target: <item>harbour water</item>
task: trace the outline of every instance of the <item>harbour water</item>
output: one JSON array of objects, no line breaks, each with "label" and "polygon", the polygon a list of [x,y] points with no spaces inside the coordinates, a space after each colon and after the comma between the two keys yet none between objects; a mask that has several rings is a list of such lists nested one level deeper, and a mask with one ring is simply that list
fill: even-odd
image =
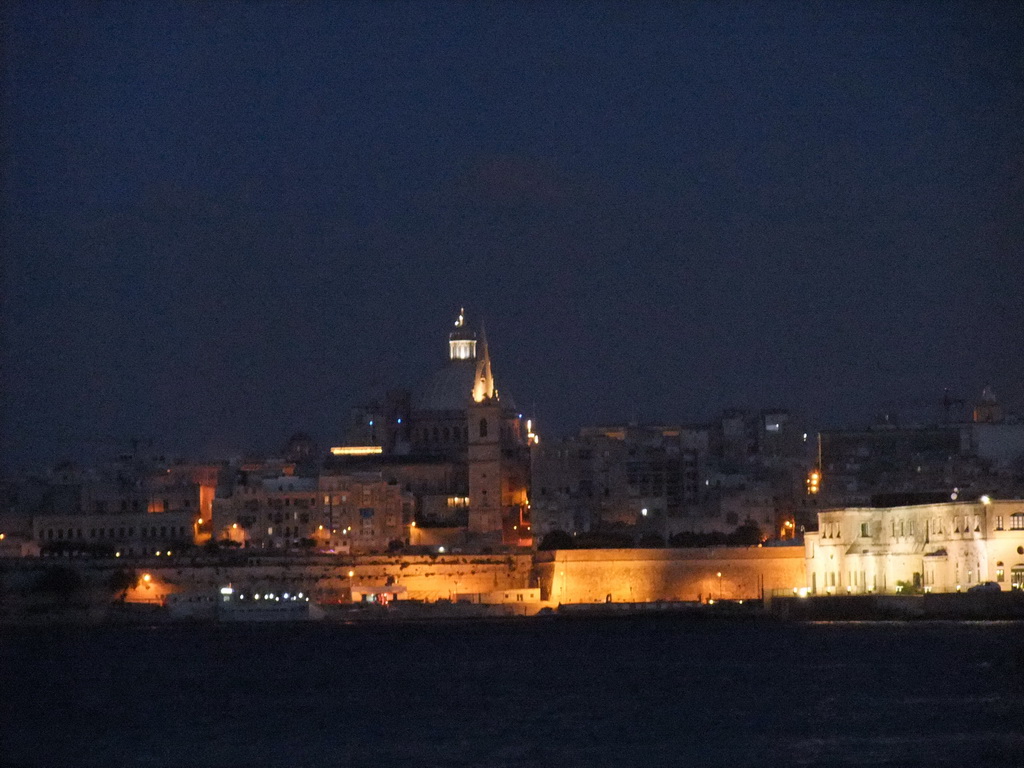
[{"label": "harbour water", "polygon": [[722,621],[643,617],[624,619],[546,619],[388,625],[329,624],[30,628],[0,629],[0,765],[7,766],[663,766],[818,765],[1019,766],[1024,750],[1024,624],[1013,622],[891,622],[806,624],[748,620]]}]

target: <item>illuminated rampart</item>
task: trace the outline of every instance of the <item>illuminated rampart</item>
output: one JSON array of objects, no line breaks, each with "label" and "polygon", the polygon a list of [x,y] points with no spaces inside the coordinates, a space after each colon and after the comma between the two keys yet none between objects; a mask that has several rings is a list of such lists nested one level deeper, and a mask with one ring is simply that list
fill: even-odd
[{"label": "illuminated rampart", "polygon": [[[164,558],[145,561],[78,561],[60,565],[79,571],[84,585],[104,593],[108,602],[118,573],[133,573],[137,583],[123,594],[131,602],[163,603],[169,594],[199,590],[210,591],[229,585],[272,592],[301,591],[322,604],[346,600],[353,587],[402,586],[407,599],[433,601],[505,591],[539,589],[541,599],[551,604],[573,603],[678,601],[754,599],[769,591],[806,586],[804,549],[800,547],[760,548],[577,550],[515,554],[395,555],[347,558],[313,557],[302,560],[257,555],[237,564],[191,562]],[[34,558],[7,561],[11,571],[5,579],[5,593],[28,593],[50,563]]]},{"label": "illuminated rampart", "polygon": [[804,586],[806,582],[804,547],[755,548],[662,549],[568,550],[538,553],[536,566],[543,599],[556,603],[632,602],[758,599],[766,591]]}]

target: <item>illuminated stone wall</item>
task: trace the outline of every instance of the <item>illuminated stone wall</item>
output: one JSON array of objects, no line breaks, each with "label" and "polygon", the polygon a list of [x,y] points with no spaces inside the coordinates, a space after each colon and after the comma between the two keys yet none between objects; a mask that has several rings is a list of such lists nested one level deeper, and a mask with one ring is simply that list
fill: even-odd
[{"label": "illuminated stone wall", "polygon": [[257,558],[252,565],[230,568],[206,566],[181,569],[152,569],[153,575],[170,584],[170,589],[213,588],[230,583],[240,587],[256,587],[270,591],[301,590],[323,602],[338,601],[349,585],[382,586],[391,583],[406,587],[408,598],[426,600],[451,599],[454,595],[540,587],[542,599],[557,603],[604,602],[609,594],[613,602],[688,601],[715,599],[757,599],[765,591],[803,587],[807,582],[803,547],[690,549],[578,550],[536,553],[536,563],[531,555],[386,556],[355,558],[351,565],[323,564],[265,564]]},{"label": "illuminated stone wall", "polygon": [[228,567],[202,566],[138,569],[139,574],[145,571],[160,588],[151,591],[162,594],[197,589],[214,589],[231,584],[241,589],[254,588],[272,592],[301,591],[322,602],[336,602],[345,595],[350,585],[379,586],[393,584],[406,587],[406,598],[430,601],[452,598],[455,593],[487,593],[499,590],[526,589],[534,585],[532,557],[527,555],[372,556],[356,558],[343,564],[325,562],[313,563],[276,563],[270,558],[254,558],[249,565]]},{"label": "illuminated stone wall", "polygon": [[802,547],[755,548],[746,548],[589,550],[563,550],[537,554],[537,567],[543,599],[556,603],[606,602],[608,595],[613,602],[685,601],[716,599],[757,599],[766,591],[803,587],[806,582],[804,551]]},{"label": "illuminated stone wall", "polygon": [[[609,594],[614,602],[627,602],[757,598],[764,591],[803,587],[807,582],[803,547],[777,548],[656,549],[642,550],[578,550],[507,555],[369,556],[343,559],[326,557],[298,561],[256,555],[234,566],[150,560],[146,563],[64,561],[60,563],[80,571],[87,585],[100,588],[109,583],[115,571],[133,567],[137,576],[150,575],[126,596],[133,601],[162,602],[168,594],[197,590],[215,590],[225,586],[278,593],[303,591],[319,602],[330,603],[345,599],[351,586],[405,586],[407,598],[431,601],[502,591],[539,589],[541,598],[556,603],[604,602]],[[5,591],[26,589],[49,563],[33,558],[9,561],[4,580]]]}]

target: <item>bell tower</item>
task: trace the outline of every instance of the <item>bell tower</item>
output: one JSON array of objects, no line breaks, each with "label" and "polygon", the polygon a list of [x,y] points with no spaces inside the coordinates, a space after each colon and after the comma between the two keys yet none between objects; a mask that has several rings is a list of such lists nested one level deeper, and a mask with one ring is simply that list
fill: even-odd
[{"label": "bell tower", "polygon": [[472,400],[467,409],[468,433],[469,515],[469,532],[473,534],[492,534],[500,541],[502,532],[503,510],[501,446],[502,434],[502,411],[492,374],[485,330],[481,326],[479,354],[476,359],[476,368],[472,393]]}]

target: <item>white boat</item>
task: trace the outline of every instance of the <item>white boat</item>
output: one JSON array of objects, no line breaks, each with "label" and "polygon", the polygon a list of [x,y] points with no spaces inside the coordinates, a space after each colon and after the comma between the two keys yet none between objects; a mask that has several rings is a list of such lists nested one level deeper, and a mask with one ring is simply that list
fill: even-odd
[{"label": "white boat", "polygon": [[171,594],[166,601],[166,606],[172,618],[187,620],[215,620],[223,622],[269,622],[318,620],[324,618],[325,612],[302,592],[279,592],[237,589],[229,585],[218,590],[193,591]]},{"label": "white boat", "polygon": [[230,586],[219,589],[219,598],[216,602],[215,615],[218,621],[227,622],[269,622],[318,620],[324,618],[325,612],[301,592],[294,593],[288,592],[279,593],[250,590],[236,590]]}]

